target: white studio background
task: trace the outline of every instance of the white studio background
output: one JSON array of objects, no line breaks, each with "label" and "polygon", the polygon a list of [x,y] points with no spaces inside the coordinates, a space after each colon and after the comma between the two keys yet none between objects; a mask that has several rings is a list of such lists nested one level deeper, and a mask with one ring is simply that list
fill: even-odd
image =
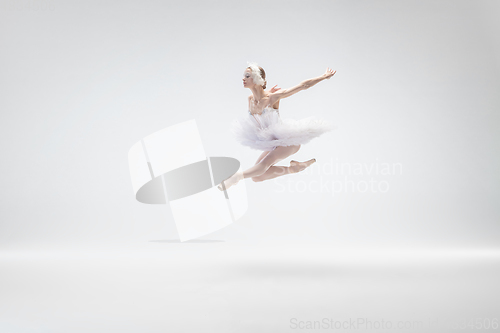
[{"label": "white studio background", "polygon": [[[308,172],[261,183],[246,180],[250,206],[245,218],[205,238],[229,241],[305,241],[354,244],[494,245],[500,235],[499,176],[500,42],[499,3],[495,1],[212,1],[90,1],[68,2],[49,0],[47,8],[35,8],[23,1],[3,1],[0,13],[0,145],[2,154],[1,183],[0,245],[4,247],[95,242],[144,241],[176,238],[173,219],[167,206],[145,205],[135,201],[130,180],[127,157],[129,148],[146,135],[183,121],[196,118],[207,156],[230,156],[239,159],[247,169],[261,154],[232,141],[228,127],[233,119],[247,112],[246,97],[252,92],[242,87],[242,75],[248,61],[255,61],[267,71],[268,85],[286,88],[324,73],[327,66],[337,71],[334,77],[280,102],[281,117],[301,118],[313,115],[330,120],[339,128],[307,144],[292,158],[300,161],[316,157],[317,163]],[[332,182],[347,179],[362,187],[332,193]],[[336,173],[335,168],[342,162],[352,167],[363,166],[362,174]],[[385,163],[399,168],[387,175],[374,170]],[[362,185],[374,179],[385,192],[367,190]],[[288,165],[288,159],[277,165]]]}]

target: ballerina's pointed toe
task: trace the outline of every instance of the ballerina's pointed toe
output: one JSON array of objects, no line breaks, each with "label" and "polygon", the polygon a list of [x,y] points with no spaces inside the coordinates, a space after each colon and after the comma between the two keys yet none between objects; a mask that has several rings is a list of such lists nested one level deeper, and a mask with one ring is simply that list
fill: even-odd
[{"label": "ballerina's pointed toe", "polygon": [[243,176],[243,172],[237,172],[227,179],[223,181],[217,186],[219,190],[224,191],[224,189],[228,189],[232,186],[236,185],[238,182],[244,178]]}]

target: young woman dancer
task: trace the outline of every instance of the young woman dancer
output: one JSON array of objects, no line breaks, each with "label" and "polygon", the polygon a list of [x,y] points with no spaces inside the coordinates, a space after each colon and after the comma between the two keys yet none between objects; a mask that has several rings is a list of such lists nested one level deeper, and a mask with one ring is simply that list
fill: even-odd
[{"label": "young woman dancer", "polygon": [[300,120],[288,119],[282,119],[279,114],[279,101],[300,91],[308,89],[323,80],[331,78],[336,72],[328,68],[323,75],[303,81],[299,84],[288,89],[272,89],[268,91],[263,91],[266,87],[266,75],[264,69],[255,63],[248,63],[248,67],[244,70],[243,86],[250,89],[253,94],[248,97],[249,108],[247,117],[233,122],[230,130],[234,136],[241,144],[263,152],[257,160],[255,165],[244,171],[238,172],[219,184],[218,189],[223,190],[229,188],[245,178],[250,178],[257,182],[275,178],[282,175],[300,172],[316,161],[314,158],[303,163],[291,159],[289,167],[273,165],[297,152],[302,145],[326,132],[336,128],[327,121],[310,117]]}]

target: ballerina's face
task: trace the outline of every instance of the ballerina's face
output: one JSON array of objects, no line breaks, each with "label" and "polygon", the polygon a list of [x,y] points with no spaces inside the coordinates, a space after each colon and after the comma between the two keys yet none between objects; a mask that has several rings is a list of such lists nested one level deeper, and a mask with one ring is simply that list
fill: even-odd
[{"label": "ballerina's face", "polygon": [[253,79],[251,75],[252,73],[251,69],[247,68],[244,73],[243,78],[243,86],[245,87],[249,87],[253,85],[254,84]]}]

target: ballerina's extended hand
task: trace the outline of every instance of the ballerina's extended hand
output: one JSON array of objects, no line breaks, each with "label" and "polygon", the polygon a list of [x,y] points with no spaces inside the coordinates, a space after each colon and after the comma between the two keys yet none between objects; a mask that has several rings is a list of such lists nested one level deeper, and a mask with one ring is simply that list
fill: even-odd
[{"label": "ballerina's extended hand", "polygon": [[330,79],[336,72],[336,70],[334,71],[328,67],[327,66],[326,72],[322,75],[324,75],[326,79]]},{"label": "ballerina's extended hand", "polygon": [[277,85],[274,86],[266,92],[273,93],[277,91],[282,89],[281,88],[277,88]]}]

